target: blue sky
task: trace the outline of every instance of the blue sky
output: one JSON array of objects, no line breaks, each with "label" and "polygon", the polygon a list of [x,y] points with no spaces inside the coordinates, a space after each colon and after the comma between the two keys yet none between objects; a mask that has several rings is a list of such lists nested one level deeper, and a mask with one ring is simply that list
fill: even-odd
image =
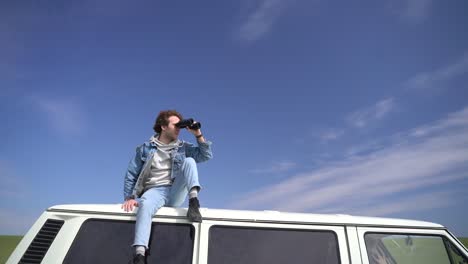
[{"label": "blue sky", "polygon": [[[468,34],[466,30],[468,2],[461,0],[386,0],[380,1],[290,0],[188,1],[85,1],[76,2],[50,1],[1,1],[0,6],[0,134],[0,234],[23,234],[44,209],[57,204],[84,203],[118,203],[122,202],[123,176],[136,147],[151,136],[154,119],[161,109],[175,109],[202,122],[204,136],[213,142],[214,159],[198,167],[204,189],[200,195],[202,206],[212,208],[273,210],[320,213],[338,213],[418,219],[441,223],[460,236],[468,236],[468,169]],[[182,139],[195,141],[189,133],[182,132]]]}]

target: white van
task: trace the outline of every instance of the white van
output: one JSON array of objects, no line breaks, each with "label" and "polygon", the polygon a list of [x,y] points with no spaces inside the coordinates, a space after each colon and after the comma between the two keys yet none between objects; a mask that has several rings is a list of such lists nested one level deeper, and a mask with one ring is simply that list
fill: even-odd
[{"label": "white van", "polygon": [[[160,208],[154,217],[150,245],[148,263],[168,264],[187,264],[192,263],[207,264],[289,264],[306,263],[343,264],[407,264],[455,264],[468,263],[468,251],[446,228],[438,224],[419,221],[383,218],[361,217],[346,215],[330,215],[287,213],[274,211],[247,211],[208,209],[202,207],[203,223],[193,223],[186,220],[186,208]],[[44,212],[24,237],[6,263],[58,263],[75,264],[98,263],[128,263],[134,251],[130,246],[133,241],[135,221],[135,212],[127,213],[122,210],[120,204],[112,205],[63,205],[51,207]]]}]

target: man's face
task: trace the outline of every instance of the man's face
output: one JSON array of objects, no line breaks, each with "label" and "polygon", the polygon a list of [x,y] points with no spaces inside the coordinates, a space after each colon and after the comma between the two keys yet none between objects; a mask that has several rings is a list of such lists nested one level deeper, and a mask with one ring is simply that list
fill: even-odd
[{"label": "man's face", "polygon": [[168,118],[168,122],[169,122],[167,126],[162,126],[162,130],[161,134],[165,137],[171,141],[177,140],[180,130],[180,128],[176,127],[175,124],[176,124],[181,120],[176,116],[171,116]]}]

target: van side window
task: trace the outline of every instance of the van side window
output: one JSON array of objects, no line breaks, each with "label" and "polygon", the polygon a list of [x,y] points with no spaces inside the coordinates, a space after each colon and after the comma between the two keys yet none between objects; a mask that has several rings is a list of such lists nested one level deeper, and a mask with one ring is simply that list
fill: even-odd
[{"label": "van side window", "polygon": [[[133,242],[135,223],[134,221],[125,221],[98,219],[89,219],[83,223],[65,258],[63,263],[68,264],[99,263],[126,263],[134,255],[134,250],[131,246]],[[149,247],[148,263],[184,264],[192,262],[194,239],[194,226],[187,224],[153,223]]]},{"label": "van side window", "polygon": [[331,231],[292,229],[281,229],[267,228],[247,227],[213,226],[209,230],[208,264],[217,264],[221,263],[226,264],[288,264],[311,263],[338,264],[340,261],[337,237],[335,233]]},{"label": "van side window", "polygon": [[[464,262],[455,261],[454,257],[450,256],[447,250],[446,243],[451,243],[440,236],[423,235],[407,234],[409,235],[399,234],[373,233],[368,233],[364,236],[370,264],[410,264],[414,263],[437,264],[456,264]],[[458,255],[459,259],[464,256]]]},{"label": "van side window", "polygon": [[468,264],[468,258],[463,256],[461,252],[447,239],[445,237],[444,241],[449,253],[449,255],[452,261],[452,263],[461,264]]}]

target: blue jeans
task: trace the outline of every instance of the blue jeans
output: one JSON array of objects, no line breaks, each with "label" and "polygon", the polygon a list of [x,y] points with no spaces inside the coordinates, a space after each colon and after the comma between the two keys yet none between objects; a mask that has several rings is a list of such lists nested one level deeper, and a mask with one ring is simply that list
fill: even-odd
[{"label": "blue jeans", "polygon": [[174,179],[172,186],[160,186],[149,189],[141,196],[141,198],[136,199],[138,203],[138,210],[136,220],[134,246],[144,246],[148,249],[149,240],[151,231],[152,219],[153,216],[162,206],[177,207],[181,206],[190,190],[194,187],[200,188],[196,163],[194,159],[189,157],[184,160],[179,174]]}]

